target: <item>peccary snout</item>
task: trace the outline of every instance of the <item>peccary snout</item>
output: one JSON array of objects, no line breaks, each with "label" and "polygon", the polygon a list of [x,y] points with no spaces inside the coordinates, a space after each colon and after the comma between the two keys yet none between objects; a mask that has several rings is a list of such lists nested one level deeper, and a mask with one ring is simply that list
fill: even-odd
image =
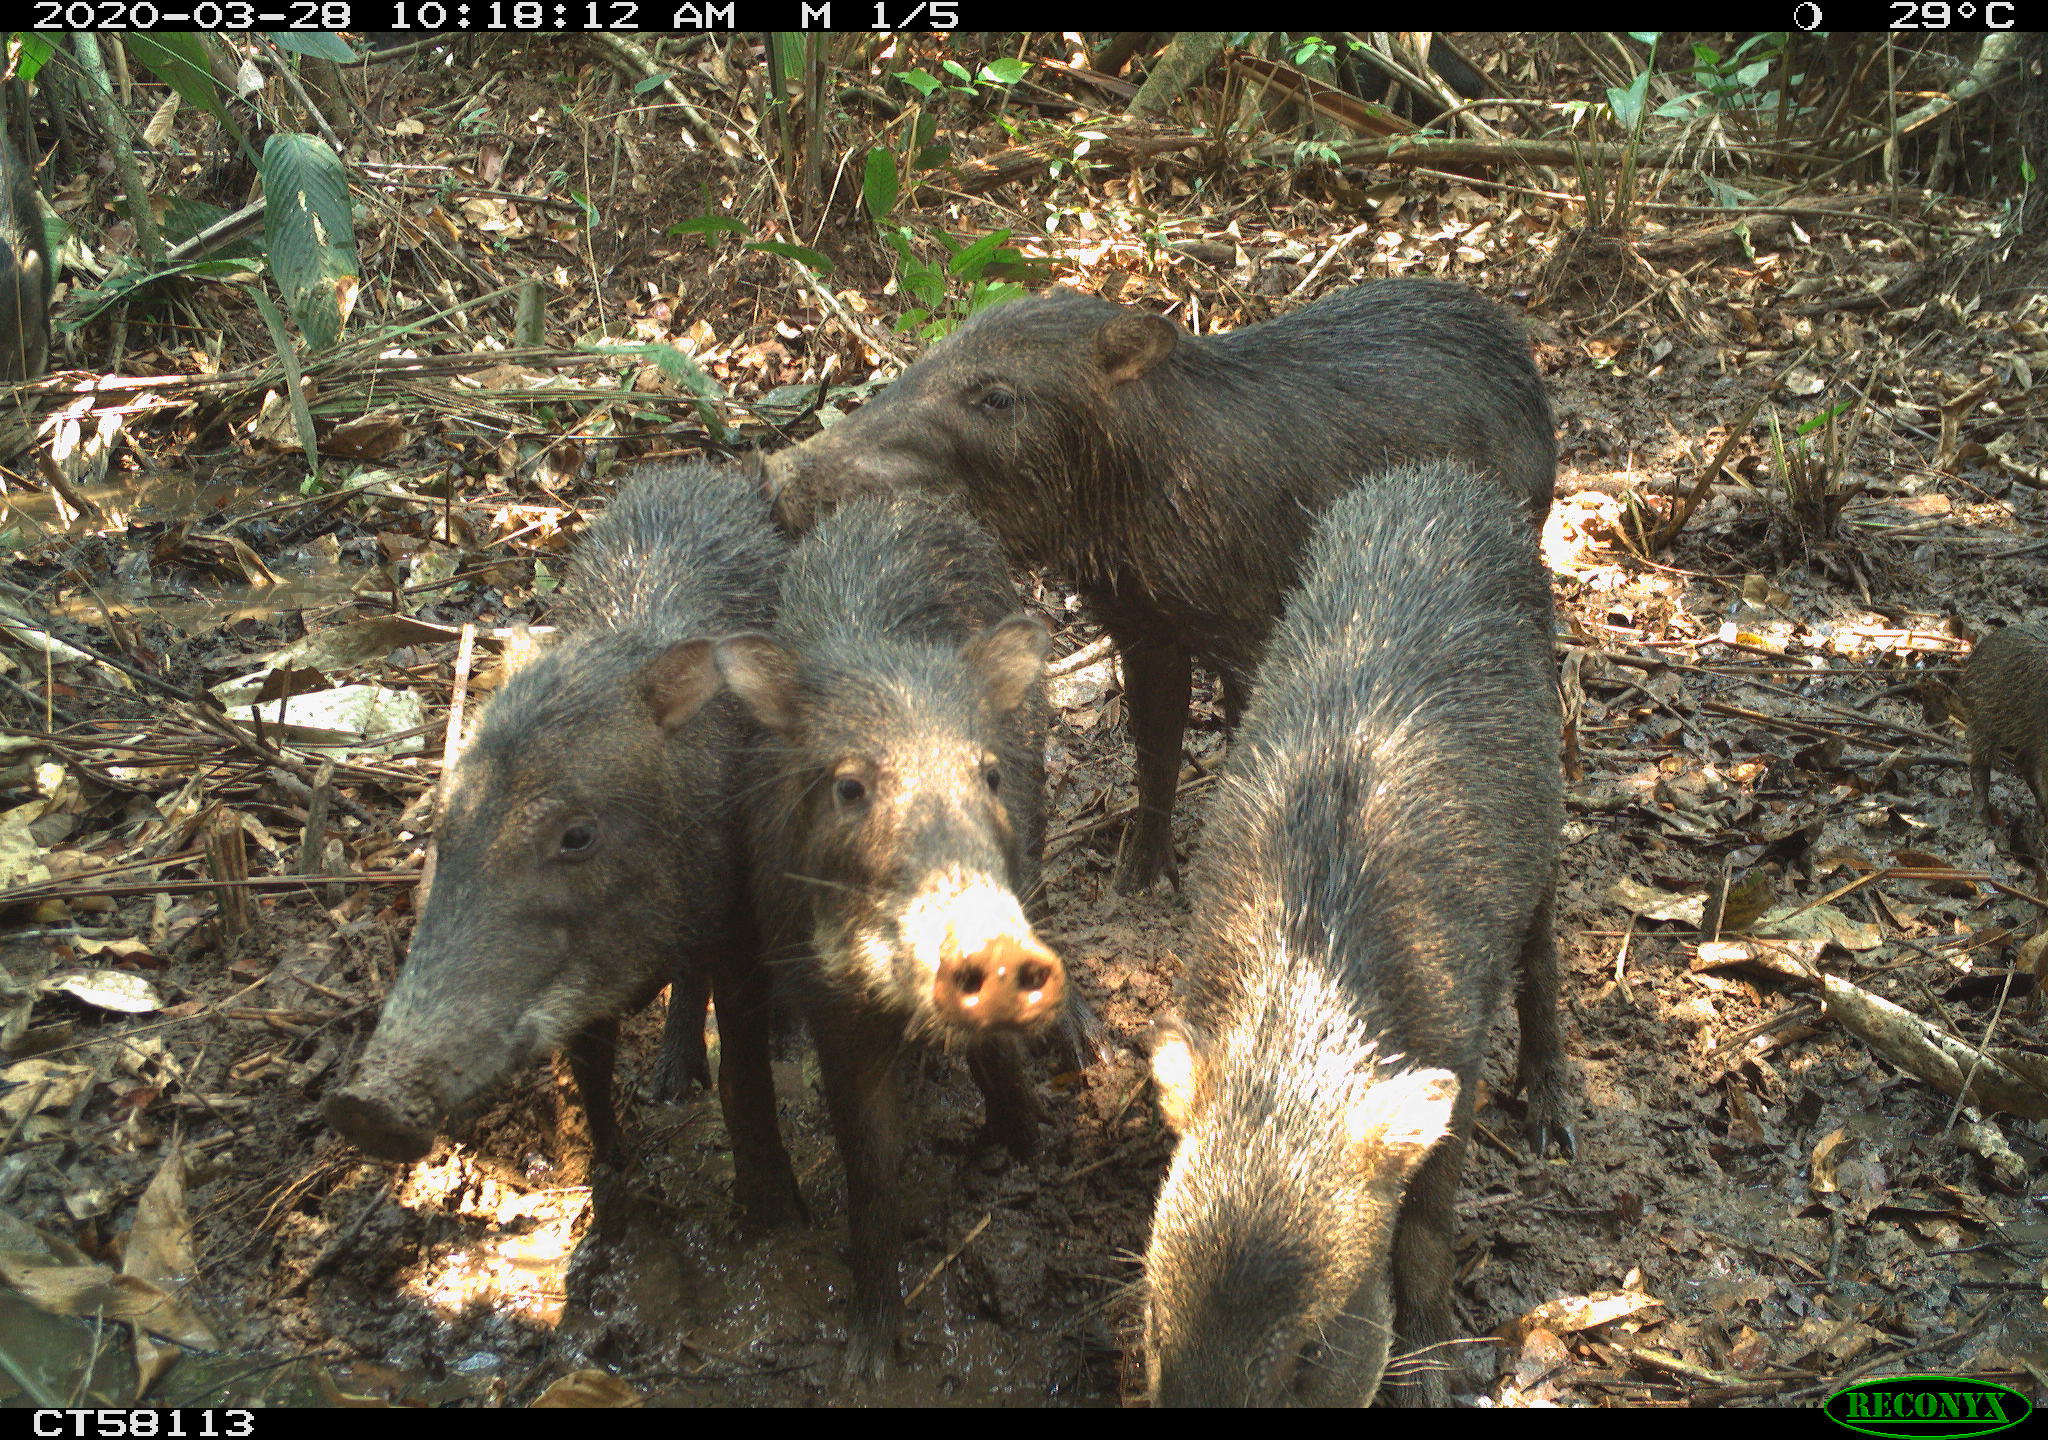
[{"label": "peccary snout", "polygon": [[947,1019],[959,1024],[984,1027],[1033,1025],[1058,1012],[1066,979],[1058,956],[1034,940],[998,935],[970,954],[950,954],[941,959],[934,985],[934,1004]]},{"label": "peccary snout", "polygon": [[362,1151],[380,1159],[412,1163],[425,1157],[432,1149],[438,1128],[433,1120],[418,1114],[407,1114],[405,1107],[387,1097],[378,1096],[360,1085],[330,1094],[321,1108],[327,1122]]}]

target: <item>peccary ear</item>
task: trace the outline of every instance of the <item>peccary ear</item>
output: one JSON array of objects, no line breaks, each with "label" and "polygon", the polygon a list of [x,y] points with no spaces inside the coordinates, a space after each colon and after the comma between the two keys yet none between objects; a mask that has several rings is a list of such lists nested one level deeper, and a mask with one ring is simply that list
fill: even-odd
[{"label": "peccary ear", "polygon": [[1040,675],[1051,637],[1041,620],[1021,612],[1004,620],[963,645],[961,654],[982,680],[984,701],[994,714],[1007,715],[1021,704]]},{"label": "peccary ear", "polygon": [[1159,315],[1125,310],[1109,321],[1098,331],[1095,342],[1096,358],[1107,378],[1117,385],[1136,379],[1147,373],[1172,352],[1180,332],[1177,327]]},{"label": "peccary ear", "polygon": [[1163,1118],[1176,1135],[1183,1134],[1192,1121],[1200,1087],[1202,1066],[1196,1036],[1174,1011],[1159,1015],[1150,1030],[1151,1066]]},{"label": "peccary ear", "polygon": [[712,656],[712,641],[700,639],[677,643],[644,665],[639,675],[642,691],[661,729],[672,732],[691,719],[720,688],[721,678]]},{"label": "peccary ear", "polygon": [[1375,1082],[1350,1105],[1345,1117],[1352,1159],[1362,1173],[1377,1172],[1398,1183],[1406,1183],[1432,1148],[1449,1133],[1459,1089],[1458,1076],[1445,1069],[1395,1072]]},{"label": "peccary ear", "polygon": [[779,734],[789,735],[796,726],[795,657],[767,635],[749,632],[731,636],[717,642],[715,649],[716,665],[726,684],[737,694],[763,726]]}]

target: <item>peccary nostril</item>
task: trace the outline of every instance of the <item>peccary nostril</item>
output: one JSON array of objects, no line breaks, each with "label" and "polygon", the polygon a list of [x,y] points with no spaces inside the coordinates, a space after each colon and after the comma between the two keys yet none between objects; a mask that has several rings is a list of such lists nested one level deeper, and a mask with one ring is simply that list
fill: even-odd
[{"label": "peccary nostril", "polygon": [[1056,1013],[1064,993],[1064,971],[1057,957],[1034,941],[1020,941],[1010,937],[996,937],[975,954],[947,957],[940,965],[934,988],[934,1001],[941,1014],[959,1024],[974,1026],[1034,1026]]}]

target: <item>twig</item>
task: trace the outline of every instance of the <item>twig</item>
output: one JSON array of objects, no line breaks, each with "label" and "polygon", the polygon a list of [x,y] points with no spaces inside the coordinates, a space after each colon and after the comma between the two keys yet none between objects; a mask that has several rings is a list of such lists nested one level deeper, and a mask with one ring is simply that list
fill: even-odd
[{"label": "twig", "polygon": [[[1057,842],[1094,832],[1133,815],[1141,808],[1136,801],[1088,820],[1077,822],[1048,837],[1045,842],[1047,848]],[[1189,794],[1214,782],[1215,774],[1202,774],[1179,785],[1176,790],[1176,797]]]},{"label": "twig", "polygon": [[904,1302],[906,1307],[915,1301],[931,1283],[964,1252],[967,1247],[988,1227],[992,1220],[993,1212],[988,1212],[974,1225],[958,1245],[945,1257],[934,1266],[931,1270],[907,1295]]},{"label": "twig", "polygon": [[1060,678],[1087,668],[1114,651],[1113,637],[1104,635],[1078,650],[1048,665],[1045,673],[1050,678]]},{"label": "twig", "polygon": [[[78,884],[58,885],[45,882],[0,893],[0,907],[31,900],[73,898],[83,896],[118,896],[206,892],[225,888],[258,889],[312,889],[318,885],[361,884],[418,884],[421,875],[415,871],[384,871],[380,872],[352,872],[322,876],[315,879],[297,875],[256,876],[233,880],[212,879],[166,880],[116,885]],[[188,854],[176,858],[189,860],[195,856]]]}]

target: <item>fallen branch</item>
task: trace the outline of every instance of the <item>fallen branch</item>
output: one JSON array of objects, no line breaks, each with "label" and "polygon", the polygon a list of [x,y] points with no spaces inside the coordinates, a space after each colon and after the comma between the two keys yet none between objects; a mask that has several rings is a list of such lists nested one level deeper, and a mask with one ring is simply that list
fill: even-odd
[{"label": "fallen branch", "polygon": [[2048,1091],[2041,1087],[2048,1074],[2024,1075],[2007,1065],[2009,1060],[2048,1073],[2048,1057],[2031,1057],[2002,1048],[1983,1049],[1935,1028],[1903,1008],[1834,976],[1822,977],[1826,1013],[1888,1061],[1947,1094],[1986,1110],[1994,1109],[2032,1119],[2048,1118]]}]

